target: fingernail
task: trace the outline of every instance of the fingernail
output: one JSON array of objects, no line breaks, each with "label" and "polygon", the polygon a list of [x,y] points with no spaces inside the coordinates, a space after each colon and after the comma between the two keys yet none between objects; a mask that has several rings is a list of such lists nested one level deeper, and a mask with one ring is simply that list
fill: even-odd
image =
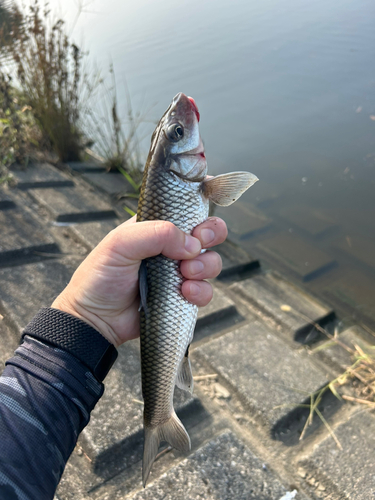
[{"label": "fingernail", "polygon": [[214,240],[215,236],[215,234],[213,230],[211,229],[202,229],[200,233],[200,238],[202,241],[203,245],[206,245],[210,243]]},{"label": "fingernail", "polygon": [[196,283],[191,283],[190,286],[190,295],[192,296],[196,296],[200,293],[200,289],[199,285],[195,284]]},{"label": "fingernail", "polygon": [[189,235],[185,235],[185,248],[189,253],[194,254],[195,254],[199,253],[201,249],[201,245],[199,240]]},{"label": "fingernail", "polygon": [[201,261],[197,260],[194,260],[189,263],[189,269],[191,274],[194,275],[199,274],[204,269],[204,265]]}]

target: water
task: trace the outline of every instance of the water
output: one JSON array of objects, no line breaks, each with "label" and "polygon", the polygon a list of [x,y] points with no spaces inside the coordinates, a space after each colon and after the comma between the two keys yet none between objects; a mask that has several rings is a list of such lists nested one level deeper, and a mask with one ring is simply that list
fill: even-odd
[{"label": "water", "polygon": [[[243,215],[229,208],[226,218],[231,226],[242,222],[232,235],[255,256],[330,303],[340,314],[375,326],[375,69],[375,3],[370,0],[236,0],[232,1],[186,0],[139,0],[135,2],[120,0],[95,0],[86,5],[77,20],[77,5],[71,0],[64,0],[63,7],[55,0],[49,3],[55,12],[61,12],[78,41],[83,40],[92,57],[104,71],[113,62],[119,87],[120,106],[125,104],[125,91],[122,82],[126,80],[135,108],[154,106],[147,116],[156,122],[175,94],[181,90],[195,98],[201,113],[201,129],[211,174],[244,169],[254,172],[261,179],[243,198]],[[146,124],[144,132],[149,138],[153,124]]]}]

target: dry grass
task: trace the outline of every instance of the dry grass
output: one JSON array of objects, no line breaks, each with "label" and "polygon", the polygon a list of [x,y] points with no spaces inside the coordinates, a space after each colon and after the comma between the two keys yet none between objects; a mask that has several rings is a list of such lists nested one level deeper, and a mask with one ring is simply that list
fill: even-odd
[{"label": "dry grass", "polygon": [[14,39],[18,37],[19,30],[22,25],[23,17],[19,9],[13,2],[9,1],[0,1],[0,38],[1,42],[0,47],[0,57],[4,57],[6,55],[7,49],[12,44]]},{"label": "dry grass", "polygon": [[43,146],[43,139],[39,129],[31,112],[31,108],[26,104],[22,94],[13,87],[11,79],[8,75],[0,72],[0,152],[1,150],[0,165],[1,169],[0,176],[0,181],[7,178],[7,168],[15,162],[26,166],[30,160],[34,158],[38,155],[38,150]]},{"label": "dry grass", "polygon": [[48,142],[62,161],[79,160],[85,145],[85,138],[81,132],[80,121],[81,116],[99,85],[99,77],[89,77],[88,73],[83,71],[83,59],[85,55],[77,45],[71,42],[65,31],[65,26],[62,20],[54,21],[51,13],[47,7],[41,8],[38,0],[36,0],[22,17],[22,22],[18,30],[13,32],[13,43],[7,45],[7,52],[13,63],[17,77],[17,84],[39,127],[45,142]]},{"label": "dry grass", "polygon": [[[343,449],[339,441],[333,430],[320,411],[319,406],[325,393],[330,390],[336,398],[358,404],[368,408],[375,408],[375,346],[371,346],[361,347],[354,343],[352,347],[341,341],[337,328],[333,335],[324,328],[304,315],[293,310],[294,314],[299,316],[329,339],[329,341],[309,351],[311,355],[328,348],[337,345],[346,350],[350,355],[352,362],[340,375],[328,383],[318,391],[307,395],[310,399],[310,403],[306,405],[292,405],[296,407],[304,407],[309,408],[309,414],[299,440],[303,439],[309,426],[312,424],[314,415],[318,416],[336,443],[339,449]],[[349,387],[355,396],[344,394],[340,391],[344,386]],[[291,312],[292,308],[288,305],[283,304],[279,307],[285,312]],[[366,327],[364,328],[375,337],[375,333]]]},{"label": "dry grass", "polygon": [[131,98],[126,83],[124,87],[126,97],[125,116],[120,116],[117,91],[118,87],[113,65],[110,65],[109,74],[111,79],[109,87],[103,82],[102,94],[95,107],[89,114],[88,129],[94,140],[95,148],[103,159],[108,171],[120,171],[135,191],[131,196],[137,198],[139,194],[139,189],[142,178],[143,161],[141,153],[139,132],[141,125],[145,123],[149,110],[145,112],[134,112]]}]

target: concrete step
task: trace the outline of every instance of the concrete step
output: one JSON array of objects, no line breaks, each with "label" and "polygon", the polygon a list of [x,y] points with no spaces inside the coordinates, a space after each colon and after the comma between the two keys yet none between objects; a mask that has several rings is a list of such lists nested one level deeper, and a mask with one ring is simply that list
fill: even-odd
[{"label": "concrete step", "polygon": [[91,161],[87,161],[85,162],[66,162],[66,164],[69,168],[75,172],[80,173],[104,173],[106,170],[104,165],[98,162]]},{"label": "concrete step", "polygon": [[5,363],[9,358],[13,356],[14,352],[18,345],[18,342],[16,338],[5,323],[1,314],[0,317],[0,374],[5,367]]},{"label": "concrete step", "polygon": [[318,209],[311,210],[311,208],[302,206],[298,206],[289,206],[280,210],[280,216],[294,229],[302,234],[305,234],[311,237],[319,239],[332,235],[337,228],[337,223]]},{"label": "concrete step", "polygon": [[133,193],[135,192],[133,188],[126,179],[120,172],[86,172],[82,174],[83,179],[84,179],[100,191],[105,193],[113,197],[127,193]]},{"label": "concrete step", "polygon": [[375,338],[371,339],[368,332],[359,326],[353,326],[346,329],[337,336],[337,341],[333,340],[329,340],[316,347],[316,350],[312,350],[313,358],[317,358],[321,360],[329,366],[334,368],[338,374],[344,373],[355,361],[354,353],[358,354],[358,350],[357,352],[354,346],[358,346],[367,353],[371,347],[371,343],[366,342],[364,339],[368,340],[374,344]]},{"label": "concrete step", "polygon": [[219,281],[228,282],[247,278],[250,275],[260,267],[259,261],[251,256],[241,248],[242,247],[230,240],[226,240],[225,242],[212,249],[219,253],[222,259],[223,268],[220,274],[217,278]]},{"label": "concrete step", "polygon": [[132,500],[194,500],[199,499],[232,500],[281,500],[289,498],[297,500],[308,500],[305,495],[296,491],[292,496],[287,495],[292,493],[290,487],[282,483],[275,473],[271,470],[232,432],[228,430],[217,437],[212,439],[178,465],[169,470],[154,481],[151,472],[150,483],[145,490],[141,489],[136,493],[127,495],[121,498]]},{"label": "concrete step", "polygon": [[[281,441],[289,446],[296,445],[309,413],[309,408],[300,405],[309,405],[310,396],[328,383],[328,379],[324,373],[316,367],[305,352],[298,353],[287,346],[284,342],[274,335],[272,330],[257,320],[238,328],[193,350],[192,357],[207,366],[207,373],[217,373],[231,394],[238,398],[247,412],[263,427],[265,432],[273,438]],[[327,402],[325,410],[330,415],[339,407],[333,398]],[[238,412],[228,397],[228,407],[233,412]],[[311,427],[306,435],[312,434],[315,428]]]},{"label": "concrete step", "polygon": [[0,246],[0,267],[10,266],[31,258],[35,257],[41,253],[59,253],[59,247],[53,239],[46,228],[40,223],[38,219],[27,212],[19,208],[11,208],[4,210],[0,210],[0,225],[1,229]]},{"label": "concrete step", "polygon": [[228,207],[215,207],[214,215],[222,218],[231,220],[231,224],[228,228],[229,238],[237,243],[241,241],[261,234],[269,230],[271,226],[271,220],[265,215],[247,203],[240,201]]},{"label": "concrete step", "polygon": [[288,232],[284,232],[263,240],[256,245],[260,251],[271,264],[275,263],[278,268],[284,269],[302,282],[307,282],[315,279],[337,266],[337,262],[332,257],[315,246],[311,245],[302,239]]},{"label": "concrete step", "polygon": [[214,287],[214,293],[212,301],[206,306],[199,309],[197,322],[194,335],[194,342],[225,329],[231,327],[244,320],[243,316],[239,313],[235,304],[227,295],[223,290]]},{"label": "concrete step", "polygon": [[0,309],[5,321],[13,328],[14,334],[18,336],[27,324],[41,307],[49,307],[58,294],[63,290],[81,260],[76,258],[66,258],[62,259],[52,259],[35,263],[0,269]]},{"label": "concrete step", "polygon": [[313,494],[314,498],[323,499],[329,498],[351,500],[368,500],[375,497],[374,455],[375,443],[375,416],[366,408],[353,412],[352,417],[333,430],[343,449],[339,449],[335,441],[329,436],[317,446],[315,446],[311,455],[303,457],[299,462],[299,474],[303,478],[306,488]]},{"label": "concrete step", "polygon": [[29,194],[33,200],[46,209],[56,222],[84,222],[96,220],[116,218],[116,214],[111,205],[101,200],[100,196],[96,193],[80,188],[65,187],[59,188],[35,189],[30,189]]},{"label": "concrete step", "polygon": [[[90,458],[94,471],[100,475],[101,479],[110,477],[142,459],[143,447],[143,409],[141,389],[141,372],[140,363],[139,340],[135,340],[127,343],[119,348],[119,357],[105,382],[105,393],[92,413],[90,422],[81,435],[80,443],[84,451]],[[207,413],[198,398],[176,388],[174,400],[174,405],[177,413],[185,425],[188,431],[194,423],[208,417]]]},{"label": "concrete step", "polygon": [[284,328],[280,331],[295,347],[299,347],[301,343],[312,343],[318,339],[321,334],[313,327],[314,323],[324,325],[334,319],[334,313],[331,308],[321,303],[313,297],[280,277],[277,273],[269,272],[257,274],[246,280],[231,285],[231,290],[239,295],[248,302],[255,314],[261,314],[272,319],[278,325]]},{"label": "concrete step", "polygon": [[11,197],[9,196],[8,192],[2,189],[0,189],[0,210],[2,210],[10,208],[15,208],[15,203]]},{"label": "concrete step", "polygon": [[32,188],[40,188],[63,187],[75,186],[71,178],[48,163],[39,163],[37,164],[30,164],[25,168],[17,165],[12,168],[11,171],[12,176],[17,188],[24,190]]},{"label": "concrete step", "polygon": [[[91,250],[100,243],[100,242],[109,232],[117,227],[120,223],[119,219],[110,219],[106,220],[90,222],[85,222],[69,225],[69,232],[83,244],[87,248]],[[130,218],[130,215],[127,217]]]}]

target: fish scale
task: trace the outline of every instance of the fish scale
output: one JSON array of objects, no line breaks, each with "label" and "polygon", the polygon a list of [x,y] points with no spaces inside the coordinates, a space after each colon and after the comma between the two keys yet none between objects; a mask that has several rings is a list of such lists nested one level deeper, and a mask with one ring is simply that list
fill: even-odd
[{"label": "fish scale", "polygon": [[[147,300],[147,313],[141,311],[141,348],[142,370],[142,388],[145,405],[144,413],[145,423],[152,427],[156,427],[169,419],[173,410],[173,395],[176,377],[179,366],[191,340],[191,336],[197,317],[198,307],[186,301],[181,292],[181,287],[184,280],[179,268],[180,262],[160,255],[146,260],[148,289]],[[197,183],[187,183],[176,178],[172,184],[170,176],[160,175],[150,175],[147,183],[152,189],[145,188],[139,202],[138,221],[149,220],[168,220],[187,233],[191,233],[192,229],[208,217],[208,202],[202,198]]]}]

